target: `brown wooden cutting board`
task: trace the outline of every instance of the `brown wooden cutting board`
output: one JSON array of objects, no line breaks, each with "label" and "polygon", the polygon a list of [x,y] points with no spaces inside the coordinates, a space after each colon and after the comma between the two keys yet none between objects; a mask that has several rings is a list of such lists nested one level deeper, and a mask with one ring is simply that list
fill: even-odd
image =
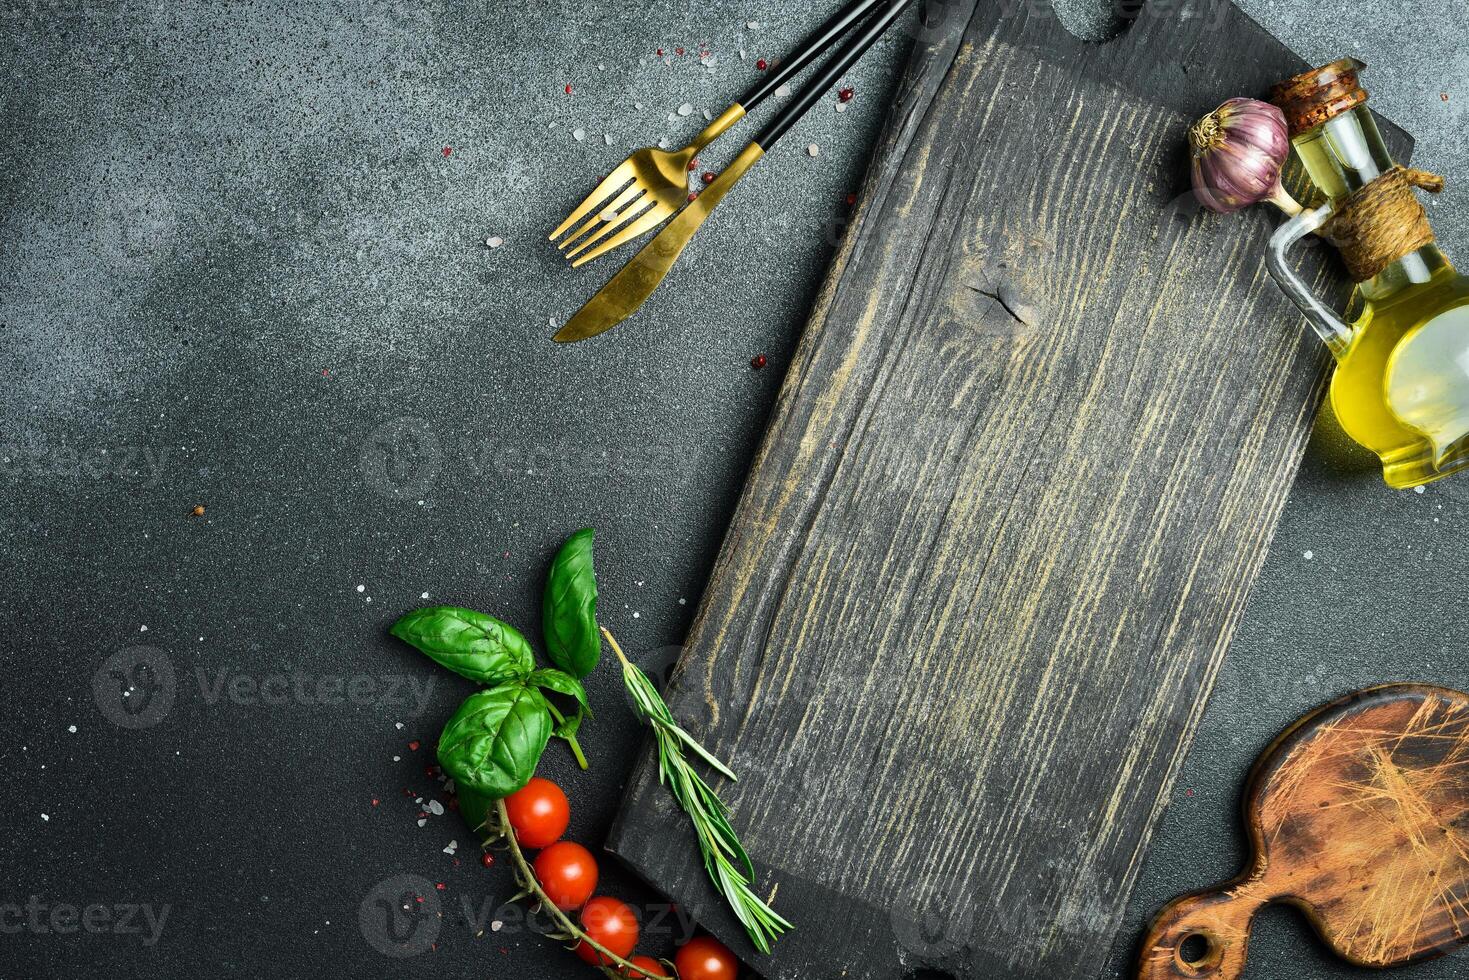
[{"label": "brown wooden cutting board", "polygon": [[[1263,269],[1263,247],[1277,217],[1261,208],[1231,217],[1190,213],[1185,128],[1230,95],[1256,95],[1307,66],[1228,3],[1149,2],[1128,31],[1104,45],[1074,39],[1043,2],[964,2],[930,7],[931,35],[918,43],[872,163],[861,203],[798,348],[668,694],[673,711],[742,777],[721,787],[776,907],[798,927],[759,958],[706,879],[689,830],[646,757],[634,777],[609,846],[773,980],[936,976],[1051,979],[1094,976],[1111,944],[1154,825],[1269,543],[1322,393],[1327,356]],[[1339,268],[1320,246],[1306,253],[1307,275],[1327,296],[1346,297]],[[1389,144],[1405,160],[1410,141],[1387,125]]]},{"label": "brown wooden cutting board", "polygon": [[1382,968],[1445,955],[1469,940],[1469,694],[1428,685],[1398,684],[1357,692],[1298,721],[1262,754],[1252,772],[1243,808],[1252,851],[1247,869],[1231,883],[1178,898],[1157,915],[1141,948],[1137,980],[1239,980],[1244,976],[1252,921],[1263,905],[1286,901],[1302,910],[1334,953],[1355,965]]}]

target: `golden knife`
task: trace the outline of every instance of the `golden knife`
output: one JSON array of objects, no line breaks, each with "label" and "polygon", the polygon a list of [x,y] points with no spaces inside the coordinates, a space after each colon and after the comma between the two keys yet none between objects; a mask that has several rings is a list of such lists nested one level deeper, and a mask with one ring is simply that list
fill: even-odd
[{"label": "golden knife", "polygon": [[757,143],[750,143],[733,162],[662,230],[581,309],[552,339],[561,343],[574,342],[598,335],[616,325],[636,311],[658,286],[700,226],[732,187],[765,152]]},{"label": "golden knife", "polygon": [[699,227],[736,183],[795,122],[861,57],[913,0],[884,0],[878,12],[872,13],[829,62],[825,64],[799,96],[781,110],[727,168],[692,201],[556,333],[553,339],[560,343],[580,341],[604,333],[637,311],[662,281]]}]

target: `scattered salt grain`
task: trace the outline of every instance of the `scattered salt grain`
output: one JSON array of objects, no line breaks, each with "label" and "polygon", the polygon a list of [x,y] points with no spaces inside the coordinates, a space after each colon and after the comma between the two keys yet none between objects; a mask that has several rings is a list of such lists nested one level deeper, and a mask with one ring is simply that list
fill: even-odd
[{"label": "scattered salt grain", "polygon": [[404,724],[401,722],[396,722],[394,727],[398,730],[402,730],[404,728]]},{"label": "scattered salt grain", "polygon": [[424,827],[427,822],[425,818],[421,818],[416,821],[418,827]]},{"label": "scattered salt grain", "polygon": [[608,207],[599,214],[599,219],[605,222],[610,222],[618,216],[618,210],[614,207]]},{"label": "scattered salt grain", "polygon": [[694,107],[689,103],[685,103],[680,105],[677,111],[679,116],[686,117],[692,114]]},{"label": "scattered salt grain", "polygon": [[499,932],[502,928],[504,924],[500,921],[497,920],[492,922],[490,927],[492,932]]},{"label": "scattered salt grain", "polygon": [[[427,599],[430,597],[428,592],[422,592],[420,598],[423,599]],[[397,727],[402,728],[401,724]]]},{"label": "scattered salt grain", "polygon": [[813,143],[808,146],[807,151],[808,155],[813,158],[820,156],[820,149],[818,145]]},{"label": "scattered salt grain", "polygon": [[667,149],[669,146],[669,141],[665,138],[659,140],[657,146],[661,149]]},{"label": "scattered salt grain", "polygon": [[445,811],[443,804],[437,800],[429,800],[428,805],[429,811],[436,816],[442,816]]},{"label": "scattered salt grain", "polygon": [[148,630],[148,626],[146,625],[140,625],[140,632],[147,632]]},{"label": "scattered salt grain", "polygon": [[503,238],[496,236],[494,237],[487,238],[485,244],[492,249],[500,247],[504,242]]},{"label": "scattered salt grain", "polygon": [[43,812],[41,815],[41,819],[46,822],[49,822],[50,817],[49,814]]},{"label": "scattered salt grain", "polygon": [[644,104],[641,102],[635,102],[633,107],[637,110],[641,110],[644,108]]},{"label": "scattered salt grain", "polygon": [[400,762],[402,757],[398,755],[394,755],[392,758],[392,762]]},{"label": "scattered salt grain", "polygon": [[782,98],[789,97],[792,91],[792,86],[788,83],[783,83],[775,90],[775,94]]},{"label": "scattered salt grain", "polygon": [[740,49],[738,53],[740,60],[745,61],[747,58],[747,53],[744,49]]},{"label": "scattered salt grain", "polygon": [[585,139],[586,134],[585,129],[579,128],[573,131],[573,136],[576,141],[581,141]]},{"label": "scattered salt grain", "polygon": [[457,840],[451,840],[447,846],[443,849],[443,853],[453,855],[457,850]]},{"label": "scattered salt grain", "polygon": [[604,134],[604,143],[609,146],[613,144],[613,139],[610,134]]},{"label": "scattered salt grain", "polygon": [[365,591],[365,584],[359,584],[355,587],[357,592],[361,593]]},{"label": "scattered salt grain", "polygon": [[839,102],[835,104],[835,111],[838,113],[844,113],[847,108],[847,104]]},{"label": "scattered salt grain", "polygon": [[759,28],[758,21],[751,21],[747,22],[747,28],[751,30],[755,30]]},{"label": "scattered salt grain", "polygon": [[712,114],[710,110],[704,109],[702,114],[706,121],[712,120]]},{"label": "scattered salt grain", "polygon": [[1313,559],[1314,555],[1312,550],[1306,550],[1303,555],[1304,559],[1309,561]]},{"label": "scattered salt grain", "polygon": [[73,724],[73,725],[68,726],[67,732],[74,734],[78,731],[77,726]]},{"label": "scattered salt grain", "polygon": [[1415,493],[1422,494],[1426,492],[1426,487],[1421,485],[1413,488]]}]

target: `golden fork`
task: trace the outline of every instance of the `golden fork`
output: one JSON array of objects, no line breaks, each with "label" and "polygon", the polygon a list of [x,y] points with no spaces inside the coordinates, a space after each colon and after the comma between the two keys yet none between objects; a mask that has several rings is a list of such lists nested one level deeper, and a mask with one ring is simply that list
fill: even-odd
[{"label": "golden fork", "polygon": [[[656,227],[688,201],[688,173],[702,150],[803,69],[874,8],[887,0],[852,0],[805,40],[792,57],[761,77],[744,97],[720,114],[681,151],[667,151],[651,147],[638,150],[610,174],[550,235],[576,268]],[[584,218],[585,222],[569,235],[565,233]]]},{"label": "golden fork", "polygon": [[[684,149],[672,152],[650,147],[638,150],[611,173],[548,237],[553,242],[590,213],[590,218],[557,245],[578,267],[655,227],[685,203],[688,195],[687,176],[699,152],[743,117],[747,110],[737,102],[714,120]],[[620,228],[611,238],[603,238]]]},{"label": "golden fork", "polygon": [[913,0],[864,0],[863,10],[879,6],[885,8],[872,14],[792,102],[784,106],[723,172],[687,206],[557,332],[553,339],[562,343],[583,340],[606,331],[634,313],[662,281],[701,224],[739,180],[862,54],[879,38]]}]

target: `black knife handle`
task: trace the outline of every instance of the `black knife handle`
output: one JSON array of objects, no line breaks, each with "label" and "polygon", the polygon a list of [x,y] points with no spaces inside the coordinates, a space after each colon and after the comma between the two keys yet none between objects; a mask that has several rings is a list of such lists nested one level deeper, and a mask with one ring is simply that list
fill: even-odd
[{"label": "black knife handle", "polygon": [[910,4],[913,0],[878,0],[877,8],[836,53],[807,83],[796,98],[782,107],[753,140],[766,152],[799,120],[886,31]]},{"label": "black knife handle", "polygon": [[764,72],[756,83],[738,103],[748,111],[752,111],[780,86],[794,77],[821,54],[828,50],[830,46],[884,0],[852,0],[802,41],[799,47],[770,71]]}]

